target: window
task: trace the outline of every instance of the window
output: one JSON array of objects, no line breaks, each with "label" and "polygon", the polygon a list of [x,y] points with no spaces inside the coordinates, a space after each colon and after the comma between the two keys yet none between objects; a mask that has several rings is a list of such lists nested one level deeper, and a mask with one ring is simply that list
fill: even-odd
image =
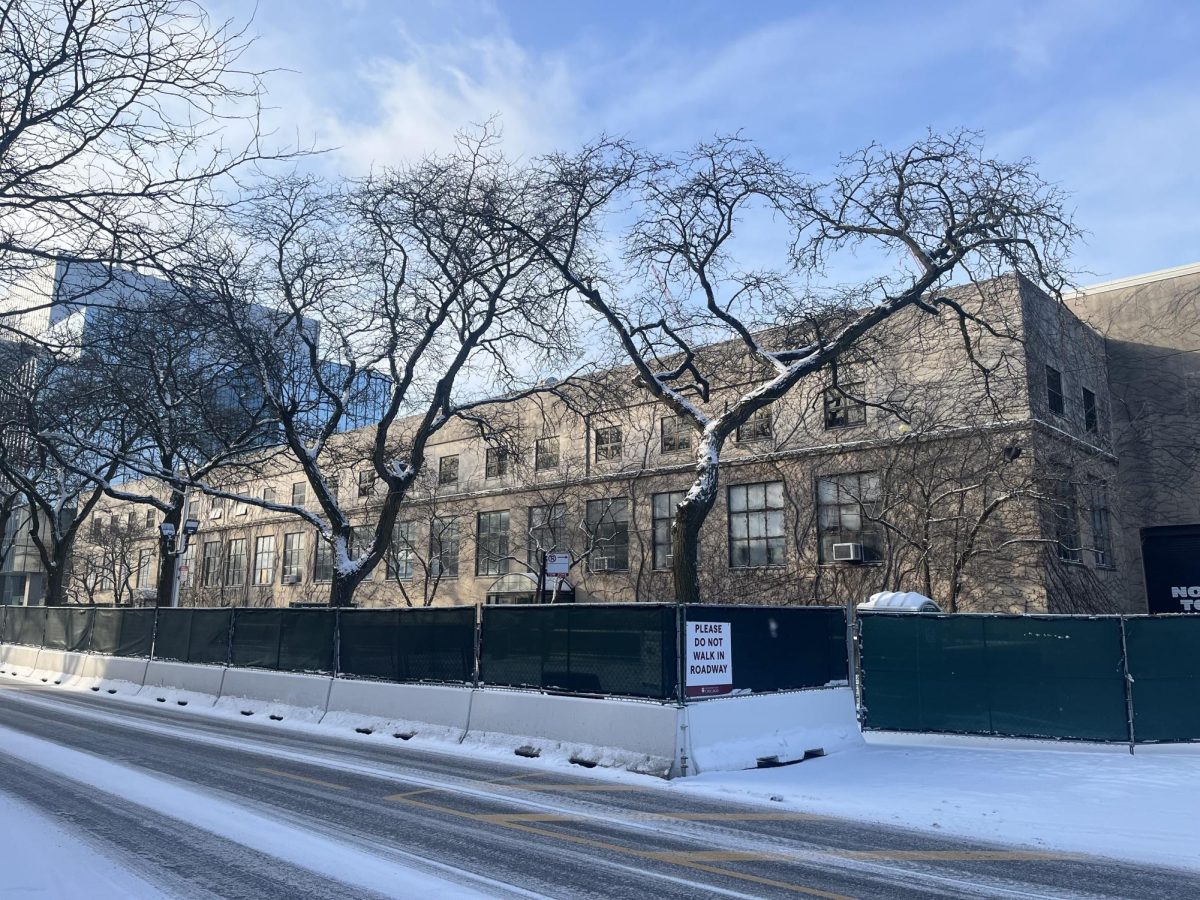
[{"label": "window", "polygon": [[247,503],[240,501],[234,503],[233,511],[233,515],[238,516],[245,516],[248,511],[248,507]]},{"label": "window", "polygon": [[1114,566],[1110,514],[1107,496],[1107,487],[1102,481],[1094,480],[1091,485],[1091,518],[1092,536],[1096,566],[1110,568]]},{"label": "window", "polygon": [[1084,422],[1085,430],[1089,433],[1096,433],[1098,430],[1098,417],[1097,412],[1096,397],[1094,393],[1085,388],[1082,391],[1082,400],[1084,415]]},{"label": "window", "polygon": [[153,567],[153,561],[154,551],[149,549],[143,549],[139,551],[138,560],[138,566],[136,576],[136,587],[140,589],[147,589],[153,586],[153,580],[154,576]]},{"label": "window", "polygon": [[1060,371],[1051,366],[1045,366],[1046,376],[1048,405],[1051,412],[1060,416],[1065,416],[1065,400],[1063,390],[1062,376]]},{"label": "window", "polygon": [[284,583],[299,583],[302,579],[304,560],[303,534],[298,532],[284,534],[283,564],[282,577]]},{"label": "window", "polygon": [[784,495],[782,481],[742,485],[733,485],[728,488],[728,513],[729,565],[734,568],[780,566],[785,564],[784,519]]},{"label": "window", "polygon": [[622,497],[587,501],[585,523],[591,542],[591,553],[588,559],[588,567],[591,572],[624,571],[629,570],[629,528],[628,499]]},{"label": "window", "polygon": [[559,445],[557,436],[542,438],[535,442],[535,470],[540,471],[557,468],[559,464]]},{"label": "window", "polygon": [[339,494],[340,488],[338,479],[336,477],[326,482],[326,486],[331,500],[336,504],[339,499]]},{"label": "window", "polygon": [[357,494],[359,498],[371,497],[375,490],[376,475],[373,470],[363,470],[358,473],[357,480],[358,487]]},{"label": "window", "polygon": [[275,535],[264,535],[256,538],[255,545],[254,578],[254,585],[269,585],[273,583],[275,562]]},{"label": "window", "polygon": [[126,518],[127,526],[131,530],[137,528],[137,518],[136,511],[131,510],[127,514]]},{"label": "window", "polygon": [[691,448],[694,434],[694,426],[690,420],[680,416],[664,416],[660,421],[661,437],[660,446],[662,454],[685,451]]},{"label": "window", "polygon": [[658,493],[652,496],[652,522],[653,568],[657,570],[670,569],[672,564],[672,551],[671,528],[677,506],[684,500],[685,492]]},{"label": "window", "polygon": [[818,552],[819,560],[824,563],[834,562],[833,545],[837,543],[856,543],[862,545],[862,559],[867,562],[880,560],[882,553],[881,530],[869,519],[877,515],[881,498],[881,485],[878,473],[860,472],[821,477],[817,482]]},{"label": "window", "polygon": [[[351,526],[347,550],[349,560],[358,560],[369,553],[374,543],[376,530],[373,526],[365,525]],[[374,569],[364,577],[368,580],[374,578]]]},{"label": "window", "polygon": [[264,487],[262,495],[264,502],[269,503],[275,503],[277,496],[276,489],[273,487]]},{"label": "window", "polygon": [[215,496],[210,498],[209,508],[210,507],[209,517],[213,519],[221,518],[224,510],[224,498]]},{"label": "window", "polygon": [[182,587],[190,588],[194,585],[195,560],[197,544],[191,543],[185,550],[180,558],[181,568],[180,575]]},{"label": "window", "polygon": [[207,541],[203,543],[201,565],[201,585],[205,588],[215,587],[219,584],[220,574],[220,567],[221,541]]},{"label": "window", "polygon": [[[195,518],[199,507],[200,495],[192,495],[186,500],[184,510],[183,519]],[[114,525],[115,523],[115,513],[114,515]]]},{"label": "window", "polygon": [[1054,535],[1057,542],[1057,551],[1059,559],[1071,563],[1078,563],[1082,562],[1081,543],[1078,524],[1078,514],[1074,482],[1068,477],[1063,477],[1056,481],[1054,488],[1053,517]]},{"label": "window", "polygon": [[450,485],[458,483],[459,471],[459,457],[456,454],[439,458],[438,481],[440,485]]},{"label": "window", "polygon": [[748,420],[736,429],[736,442],[741,443],[769,440],[773,437],[773,421],[771,411],[768,407],[755,411]]},{"label": "window", "polygon": [[458,522],[454,519],[440,519],[436,518],[431,521],[430,532],[430,572],[435,577],[457,577],[459,569],[459,549]]},{"label": "window", "polygon": [[144,526],[149,529],[154,527],[156,523],[155,509],[151,508],[146,511],[144,519]]},{"label": "window", "polygon": [[414,522],[399,522],[394,526],[387,562],[387,575],[389,579],[401,581],[411,580],[414,576],[416,526]]},{"label": "window", "polygon": [[291,505],[298,507],[304,507],[307,501],[307,484],[304,482],[296,482],[291,485]]},{"label": "window", "polygon": [[823,395],[824,423],[826,430],[861,425],[866,422],[866,403],[862,399],[863,383],[846,383],[832,386],[825,390]]},{"label": "window", "polygon": [[488,447],[486,451],[485,468],[485,477],[490,479],[508,475],[509,467],[508,451],[503,448]]},{"label": "window", "polygon": [[509,541],[509,510],[478,513],[477,519],[476,576],[491,576],[505,574],[508,569]]},{"label": "window", "polygon": [[618,426],[608,426],[595,429],[594,436],[595,440],[594,457],[596,461],[620,459],[623,451],[623,435],[622,428]]},{"label": "window", "polygon": [[238,538],[229,541],[227,548],[225,578],[225,585],[230,586],[240,586],[244,584],[247,561],[247,550],[246,539]]},{"label": "window", "polygon": [[566,529],[566,507],[563,503],[529,508],[529,532],[528,563],[531,568],[539,571],[542,561],[542,554],[567,550]]},{"label": "window", "polygon": [[333,575],[333,550],[332,545],[318,534],[315,547],[313,577],[313,582],[331,582]]}]

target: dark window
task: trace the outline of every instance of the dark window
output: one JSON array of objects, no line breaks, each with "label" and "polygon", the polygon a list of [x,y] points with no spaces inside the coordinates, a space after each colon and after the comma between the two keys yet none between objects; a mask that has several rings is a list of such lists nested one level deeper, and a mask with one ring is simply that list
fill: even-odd
[{"label": "dark window", "polygon": [[224,509],[224,498],[215,496],[210,499],[210,514],[212,518],[220,517]]},{"label": "dark window", "polygon": [[439,458],[438,481],[440,485],[448,485],[457,484],[459,475],[459,459],[458,455],[450,455]]},{"label": "dark window", "polygon": [[239,586],[244,585],[247,562],[247,544],[245,538],[236,538],[230,540],[227,547],[225,577],[225,585],[230,586]]},{"label": "dark window", "polygon": [[221,541],[206,541],[203,545],[201,564],[201,585],[207,589],[219,585],[220,571],[219,565],[221,550]]},{"label": "dark window", "polygon": [[693,422],[689,419],[681,416],[664,416],[661,420],[661,452],[665,454],[687,450],[691,448],[695,430]]},{"label": "dark window", "polygon": [[680,491],[652,495],[652,522],[653,568],[657,570],[670,569],[672,564],[671,528],[677,507],[684,499],[686,492]]},{"label": "dark window", "polygon": [[822,563],[834,561],[833,544],[838,543],[856,543],[862,545],[862,561],[878,561],[881,557],[882,544],[880,528],[871,519],[877,515],[882,497],[879,473],[861,472],[820,477],[817,481],[817,513],[818,519],[819,559]]},{"label": "dark window", "polygon": [[275,535],[266,535],[256,538],[255,544],[254,585],[271,585],[274,580],[275,552]]},{"label": "dark window", "polygon": [[494,448],[490,447],[486,449],[485,472],[485,478],[496,478],[506,476],[509,470],[509,460],[507,451],[503,448]]},{"label": "dark window", "polygon": [[1107,487],[1103,482],[1096,480],[1091,483],[1091,523],[1095,562],[1097,567],[1110,567],[1114,566],[1110,514],[1107,495]]},{"label": "dark window", "polygon": [[440,519],[436,518],[431,521],[430,532],[430,572],[435,577],[457,577],[459,570],[459,549],[458,522],[454,519]]},{"label": "dark window", "polygon": [[291,505],[299,507],[304,507],[307,501],[307,486],[305,482],[297,482],[292,484],[291,489]]},{"label": "dark window", "polygon": [[1065,415],[1065,400],[1063,390],[1062,376],[1060,371],[1051,366],[1045,366],[1046,373],[1048,406],[1051,412],[1060,416]]},{"label": "dark window", "polygon": [[137,520],[136,511],[130,510],[126,516],[127,528],[131,530],[135,529],[137,526]]},{"label": "dark window", "polygon": [[276,503],[276,490],[272,487],[265,487],[263,490],[263,500],[267,503]]},{"label": "dark window", "polygon": [[373,470],[364,470],[359,472],[357,477],[358,493],[358,498],[371,497],[375,490],[376,474]]},{"label": "dark window", "polygon": [[304,562],[303,535],[299,532],[284,534],[283,565],[282,575],[284,583],[299,583],[302,578]]},{"label": "dark window", "polygon": [[595,445],[594,454],[596,461],[615,459],[620,459],[623,451],[623,435],[622,428],[618,426],[597,427],[594,432]]},{"label": "dark window", "polygon": [[734,568],[751,567],[780,566],[785,563],[784,520],[784,495],[782,481],[742,485],[731,485],[728,490],[729,565]]},{"label": "dark window", "polygon": [[536,570],[540,568],[542,554],[567,550],[566,527],[566,507],[563,503],[529,508],[529,544],[527,558],[530,567]]},{"label": "dark window", "polygon": [[593,572],[629,570],[629,506],[626,497],[588,500],[586,508],[586,525],[591,544],[587,567]]},{"label": "dark window", "polygon": [[773,422],[771,410],[767,407],[754,412],[746,422],[738,427],[736,431],[736,441],[742,443],[769,440],[773,437]]},{"label": "dark window", "polygon": [[397,522],[394,528],[387,563],[387,575],[389,579],[401,581],[411,580],[414,576],[415,550],[416,526],[414,522]]},{"label": "dark window", "polygon": [[1096,433],[1098,429],[1098,417],[1097,412],[1096,397],[1094,393],[1085,388],[1082,391],[1082,399],[1084,415],[1084,422],[1085,430],[1090,433]]},{"label": "dark window", "polygon": [[1081,543],[1078,522],[1078,514],[1075,485],[1067,476],[1056,481],[1054,488],[1053,521],[1058,557],[1065,562],[1078,563],[1082,561]]},{"label": "dark window", "polygon": [[333,575],[333,549],[330,543],[318,535],[314,556],[313,582],[331,582]]},{"label": "dark window", "polygon": [[863,386],[860,382],[832,386],[824,391],[823,400],[825,429],[833,429],[861,425],[866,422],[866,404],[862,398]]},{"label": "dark window", "polygon": [[144,521],[144,526],[147,528],[153,528],[156,523],[155,509],[151,508],[146,511]]},{"label": "dark window", "polygon": [[476,568],[476,576],[496,576],[506,573],[508,569],[509,543],[509,510],[477,513]]},{"label": "dark window", "polygon": [[535,441],[535,470],[539,471],[557,468],[559,464],[559,445],[557,437],[547,437]]}]

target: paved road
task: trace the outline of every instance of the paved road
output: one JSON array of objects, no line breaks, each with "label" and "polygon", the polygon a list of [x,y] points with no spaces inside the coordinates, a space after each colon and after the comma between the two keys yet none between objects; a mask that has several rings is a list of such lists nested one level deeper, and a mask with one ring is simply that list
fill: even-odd
[{"label": "paved road", "polygon": [[695,798],[650,782],[633,784],[421,750],[411,744],[337,739],[249,721],[237,721],[0,681],[0,791],[51,813],[170,896],[190,897],[340,898],[350,896],[431,897],[420,877],[436,878],[467,894],[501,897],[609,898],[794,897],[1200,897],[1200,876],[1059,854],[1027,852],[849,821]]}]

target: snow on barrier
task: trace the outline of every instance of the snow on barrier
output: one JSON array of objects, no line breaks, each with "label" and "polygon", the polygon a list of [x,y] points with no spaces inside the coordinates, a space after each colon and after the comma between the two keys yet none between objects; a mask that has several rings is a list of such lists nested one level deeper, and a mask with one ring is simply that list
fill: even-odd
[{"label": "snow on barrier", "polygon": [[213,706],[219,697],[226,670],[224,666],[203,665],[151,660],[145,667],[143,686],[139,692],[139,697],[148,697],[156,701],[181,705]]},{"label": "snow on barrier", "polygon": [[59,685],[76,683],[80,677],[85,658],[85,654],[57,650],[43,649],[37,659],[37,667],[30,677],[35,681]]},{"label": "snow on barrier", "polygon": [[753,768],[759,765],[784,764],[861,745],[863,738],[857,722],[853,692],[848,686],[768,694],[718,697],[690,704],[686,708],[688,774],[713,771],[729,771]]},{"label": "snow on barrier", "polygon": [[586,698],[488,688],[474,691],[467,742],[526,745],[538,754],[561,755],[587,763],[619,767],[663,777],[676,774],[680,736],[679,707],[672,704],[623,699]]},{"label": "snow on barrier", "polygon": [[37,660],[42,651],[36,647],[16,645],[4,645],[1,668],[6,674],[21,678],[30,678],[38,667]]},{"label": "snow on barrier", "polygon": [[386,731],[404,736],[439,737],[461,741],[467,732],[474,689],[466,686],[426,684],[404,684],[336,678],[331,685],[322,724],[336,727],[343,726],[362,732]]},{"label": "snow on barrier", "polygon": [[103,691],[114,694],[138,694],[142,688],[149,663],[148,659],[113,657],[92,654],[85,656],[80,674],[77,680],[69,686],[82,688],[86,687],[94,691]]},{"label": "snow on barrier", "polygon": [[319,722],[326,711],[332,681],[332,677],[230,667],[226,670],[216,708],[232,710],[244,715],[263,714],[281,719]]}]

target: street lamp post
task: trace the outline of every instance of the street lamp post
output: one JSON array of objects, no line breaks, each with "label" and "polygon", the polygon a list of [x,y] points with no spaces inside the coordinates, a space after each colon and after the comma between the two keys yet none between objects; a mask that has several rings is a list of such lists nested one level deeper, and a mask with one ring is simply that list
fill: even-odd
[{"label": "street lamp post", "polygon": [[182,532],[177,534],[174,524],[164,522],[160,526],[160,532],[164,545],[164,551],[175,558],[169,603],[170,607],[178,607],[181,574],[180,569],[182,556],[186,553],[191,537],[198,532],[200,524],[199,519],[189,518],[183,523]]}]

